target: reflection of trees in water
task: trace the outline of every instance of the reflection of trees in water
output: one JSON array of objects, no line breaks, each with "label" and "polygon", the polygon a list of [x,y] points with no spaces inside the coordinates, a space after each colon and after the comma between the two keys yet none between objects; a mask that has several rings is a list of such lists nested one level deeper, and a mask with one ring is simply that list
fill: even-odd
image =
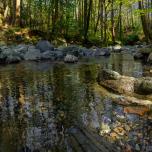
[{"label": "reflection of trees in water", "polygon": [[121,54],[112,54],[110,58],[110,63],[112,67],[112,70],[116,71],[124,75],[132,75],[133,73],[134,65],[134,61],[133,57],[129,54],[123,54],[119,53]]},{"label": "reflection of trees in water", "polygon": [[[102,116],[107,117],[113,121],[112,117],[113,106],[108,110],[103,103],[103,99],[94,91],[93,86],[96,81],[98,73],[98,69],[100,68],[98,64],[82,65],[81,64],[76,67],[72,65],[59,64],[55,64],[51,69],[46,71],[42,71],[36,70],[37,71],[29,70],[25,69],[24,66],[17,66],[15,70],[11,70],[0,72],[0,91],[1,95],[0,100],[0,116],[1,114],[0,121],[0,145],[8,145],[8,151],[15,152],[22,147],[26,145],[33,150],[35,149],[46,150],[59,151],[65,149],[66,130],[73,125],[81,125],[81,120],[83,117],[83,122],[87,119],[86,121],[87,127],[94,128],[99,128],[102,123]],[[7,136],[5,136],[5,132],[9,132]],[[11,140],[14,147],[11,147]],[[120,59],[119,63],[123,62]],[[17,148],[17,150],[12,148]]]},{"label": "reflection of trees in water", "polygon": [[101,114],[100,111],[102,109],[102,105],[101,104],[100,108],[96,106],[97,102],[100,102],[101,100],[97,95],[94,90],[92,85],[95,83],[98,75],[98,68],[101,68],[97,65],[81,65],[79,69],[79,74],[80,80],[82,84],[86,84],[84,86],[85,93],[84,94],[84,103],[83,107],[85,107],[85,109],[82,114],[82,123],[88,127],[89,128],[96,128],[100,127],[100,119],[99,119]]},{"label": "reflection of trees in water", "polygon": [[81,65],[79,69],[79,73],[80,81],[82,84],[85,84],[85,99],[84,97],[85,101],[85,104],[88,105],[88,103],[89,103],[94,100],[94,94],[92,88],[92,84],[96,82],[97,77],[98,73],[98,66],[96,65]]},{"label": "reflection of trees in water", "polygon": [[2,132],[0,136],[1,140],[1,147],[2,151],[6,151],[3,149],[6,147],[8,151],[14,152],[18,151],[21,147],[26,145],[32,149],[39,148],[49,148],[57,145],[57,140],[58,140],[55,123],[52,104],[52,88],[51,83],[52,85],[51,72],[38,72],[26,71],[23,67],[19,67],[12,71],[5,71],[4,73],[0,73],[1,95],[1,108],[0,115],[1,113],[0,122],[2,122],[0,131]]},{"label": "reflection of trees in water", "polygon": [[82,105],[81,99],[82,101],[81,95],[83,91],[79,83],[75,82],[76,79],[77,81],[77,71],[73,71],[73,69],[69,69],[64,65],[55,65],[53,71],[53,104],[55,107],[55,111],[56,117],[58,124],[58,129],[61,133],[63,130],[64,129],[70,127],[72,123],[74,123],[78,116],[80,111],[81,111],[81,103]]}]

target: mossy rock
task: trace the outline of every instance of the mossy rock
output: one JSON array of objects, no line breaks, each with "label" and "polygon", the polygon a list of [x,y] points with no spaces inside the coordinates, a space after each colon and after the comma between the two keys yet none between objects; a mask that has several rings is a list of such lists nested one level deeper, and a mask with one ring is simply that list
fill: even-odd
[{"label": "mossy rock", "polygon": [[150,77],[142,77],[144,78],[140,78],[136,80],[135,85],[135,91],[136,93],[145,94],[152,94],[152,78]]}]

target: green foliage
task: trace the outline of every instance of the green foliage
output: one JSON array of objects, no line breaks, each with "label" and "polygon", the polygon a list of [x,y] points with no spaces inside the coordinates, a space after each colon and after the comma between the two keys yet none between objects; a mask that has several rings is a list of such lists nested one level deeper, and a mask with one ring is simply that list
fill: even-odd
[{"label": "green foliage", "polygon": [[4,35],[7,41],[15,39],[14,38],[15,33],[14,29],[9,28],[9,29],[5,31]]},{"label": "green foliage", "polygon": [[138,35],[133,33],[133,34],[128,35],[124,40],[124,43],[128,45],[134,45],[138,40],[139,42],[139,36]]},{"label": "green foliage", "polygon": [[[105,1],[97,0],[20,0],[21,4],[20,18],[22,27],[30,28],[30,30],[35,30],[40,31],[45,33],[45,37],[53,41],[60,37],[64,38],[72,42],[77,41],[75,42],[86,40],[84,41],[89,41],[94,44],[102,45],[113,44],[118,41],[124,41],[126,44],[135,42],[139,40],[138,35],[144,35],[141,33],[145,30],[142,30],[141,14],[145,15],[145,16],[152,12],[152,7],[147,5],[148,0],[143,1],[143,8],[138,9],[138,4],[139,0],[103,0]],[[9,8],[6,16],[2,15],[2,18],[5,18],[6,22],[13,23],[8,20],[13,20],[14,16],[14,7],[13,3],[10,3],[10,0],[4,0],[7,2],[5,3],[1,0],[0,0],[3,4],[3,6],[8,5]],[[8,38],[14,35],[13,31],[7,31],[6,35]],[[148,19],[146,16],[146,19],[150,20],[146,23],[151,23],[152,17],[150,14]],[[2,8],[3,15],[7,8]],[[114,32],[111,32],[113,28]]]}]

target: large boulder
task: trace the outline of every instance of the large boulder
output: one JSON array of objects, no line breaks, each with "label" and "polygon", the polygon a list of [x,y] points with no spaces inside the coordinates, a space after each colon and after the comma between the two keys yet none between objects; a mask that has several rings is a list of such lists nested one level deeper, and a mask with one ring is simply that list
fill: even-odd
[{"label": "large boulder", "polygon": [[7,55],[6,62],[7,63],[16,63],[21,61],[22,59],[19,54],[18,54],[15,52],[13,53],[8,56]]},{"label": "large boulder", "polygon": [[53,46],[49,41],[45,40],[41,40],[37,43],[36,48],[37,49],[39,49],[41,53],[47,51],[54,51],[54,47]]},{"label": "large boulder", "polygon": [[31,48],[30,47],[24,56],[24,59],[27,60],[40,60],[41,59],[41,55],[40,50]]},{"label": "large boulder", "polygon": [[24,58],[25,53],[28,51],[28,47],[30,46],[23,44],[19,44],[21,45],[17,45],[14,49],[16,53],[17,52],[19,55],[20,53],[20,57]]},{"label": "large boulder", "polygon": [[78,58],[77,57],[73,55],[67,54],[64,59],[64,62],[67,63],[73,63],[78,62]]},{"label": "large boulder", "polygon": [[121,93],[130,94],[134,93],[134,80],[135,82],[134,78],[126,77],[121,77],[120,79],[114,80],[109,80],[101,81],[100,84],[105,87],[111,89],[116,92]]},{"label": "large boulder", "polygon": [[137,78],[125,76],[123,76],[118,73],[117,72],[105,69],[100,72],[98,79],[99,84],[114,91],[123,94],[121,93],[130,94],[135,93],[139,94],[150,95],[152,94],[152,78],[150,77]]},{"label": "large boulder", "polygon": [[18,62],[22,60],[22,58],[18,52],[15,52],[17,51],[13,49],[8,47],[4,47],[0,49],[0,62],[3,63],[14,63]]}]

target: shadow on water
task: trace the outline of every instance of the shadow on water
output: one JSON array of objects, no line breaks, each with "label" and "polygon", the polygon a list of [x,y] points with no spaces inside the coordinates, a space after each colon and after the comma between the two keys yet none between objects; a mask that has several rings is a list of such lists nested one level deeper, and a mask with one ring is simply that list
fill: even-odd
[{"label": "shadow on water", "polygon": [[[44,152],[49,151],[53,152],[76,151],[85,151],[89,152],[96,151],[121,151],[125,144],[137,148],[143,149],[150,144],[150,136],[151,130],[150,126],[152,122],[147,118],[138,115],[128,114],[124,113],[124,107],[115,104],[109,99],[98,94],[94,90],[94,86],[100,68],[109,68],[117,71],[125,75],[142,76],[143,72],[143,65],[139,62],[135,62],[130,56],[118,54],[114,54],[109,58],[100,58],[79,63],[76,65],[69,65],[61,63],[51,63],[47,62],[39,63],[31,62],[5,66],[0,68],[0,152]],[[141,145],[142,141],[146,144]],[[117,144],[118,149],[114,148]],[[110,143],[116,143],[115,146]],[[103,136],[105,140],[100,137]]]}]

